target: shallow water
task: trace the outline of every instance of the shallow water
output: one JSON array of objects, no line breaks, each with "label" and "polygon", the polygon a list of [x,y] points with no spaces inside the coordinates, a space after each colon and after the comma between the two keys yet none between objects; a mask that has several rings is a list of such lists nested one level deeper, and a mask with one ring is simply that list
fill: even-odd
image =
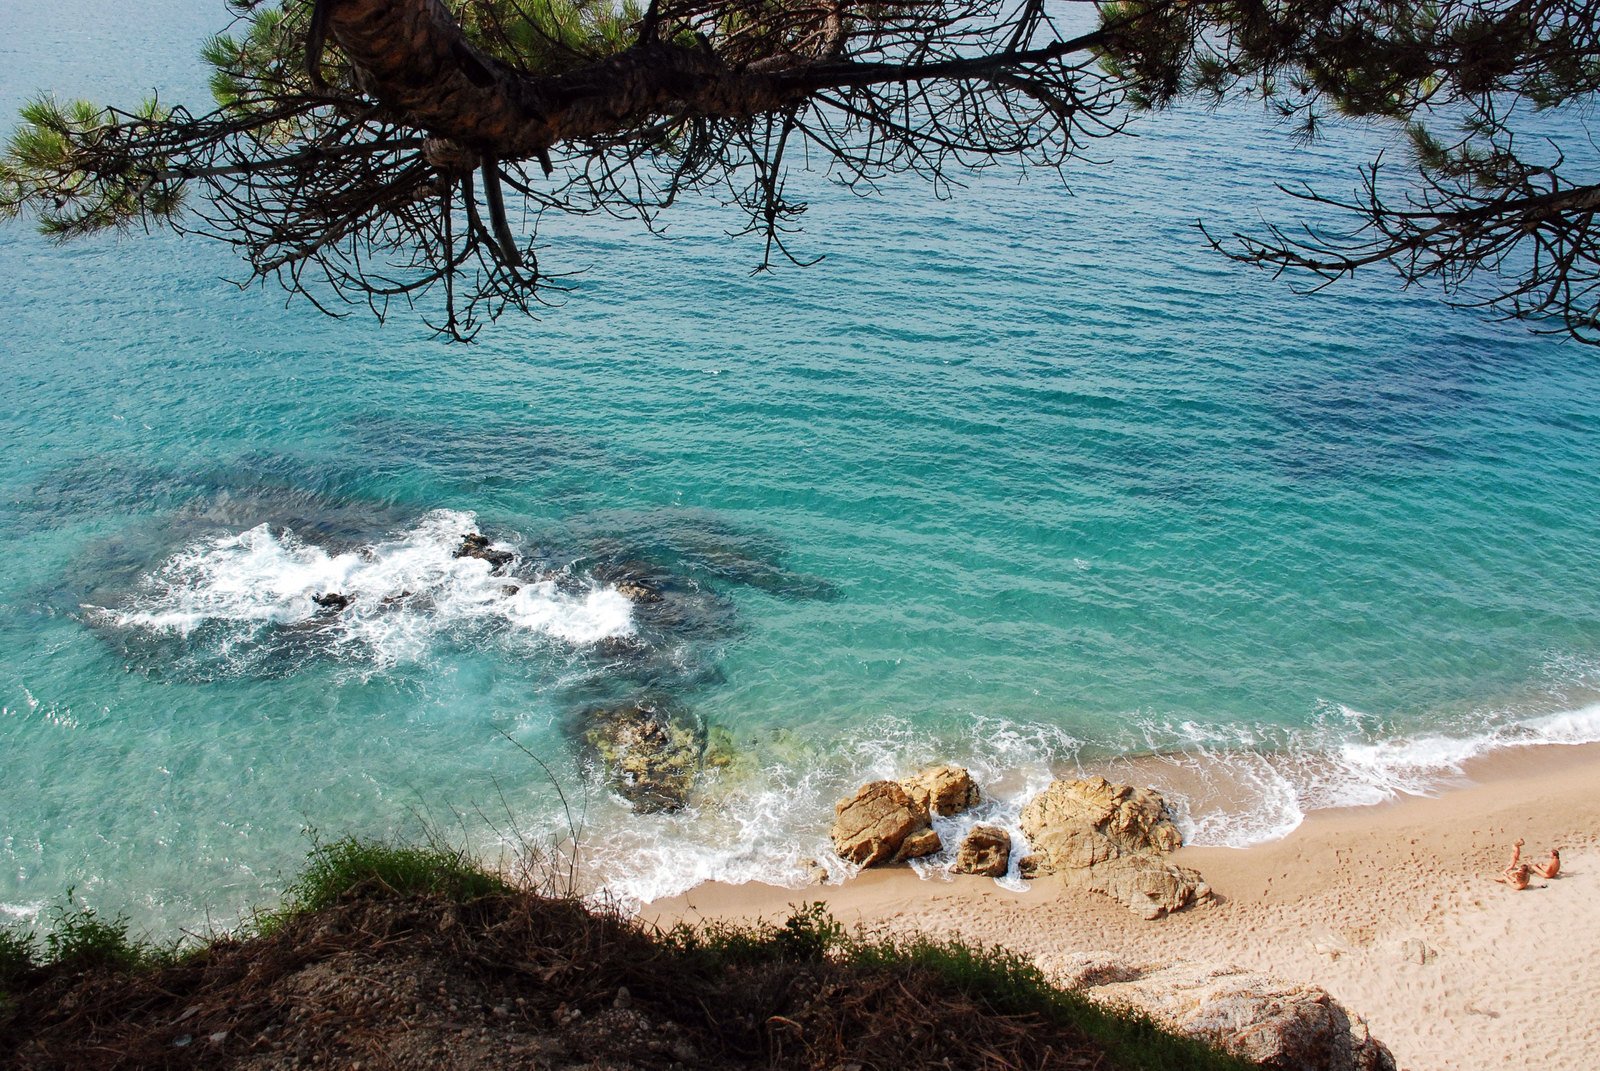
[{"label": "shallow water", "polygon": [[[1596,524],[1598,355],[1396,289],[1381,272],[1311,297],[1211,256],[1191,223],[1287,217],[1275,179],[1342,187],[1386,133],[1351,127],[1306,150],[1252,111],[1186,110],[1154,118],[1058,185],[992,171],[943,202],[910,182],[862,200],[809,177],[806,250],[823,263],[751,278],[757,246],[723,237],[731,219],[708,205],[685,208],[665,241],[610,221],[557,221],[546,229],[549,265],[586,270],[561,308],[493,327],[470,349],[441,344],[408,318],[338,320],[218,281],[240,271],[225,249],[159,235],[51,248],[16,224],[1,229],[0,530],[0,906],[27,915],[75,885],[82,897],[160,927],[223,920],[269,897],[306,849],[306,831],[380,833],[428,823],[483,845],[562,827],[552,786],[507,736],[545,758],[579,811],[590,861],[618,895],[652,897],[707,878],[786,877],[800,856],[822,852],[832,799],[856,781],[938,758],[966,762],[1001,790],[993,818],[1052,773],[1155,750],[1215,772],[1180,802],[1192,838],[1236,845],[1286,832],[1307,808],[1429,790],[1466,755],[1503,743],[1600,739],[1600,538]],[[195,47],[223,18],[211,0],[166,0],[104,18],[89,0],[0,8],[0,103],[7,114],[36,88],[130,98],[153,84],[193,90]],[[578,742],[585,708],[660,694],[731,735],[738,756],[679,814],[636,816],[606,787]],[[516,553],[517,594],[451,549],[473,524]],[[640,562],[669,587],[662,605],[630,606],[611,577]],[[356,604],[329,616],[309,599],[348,588]]]}]

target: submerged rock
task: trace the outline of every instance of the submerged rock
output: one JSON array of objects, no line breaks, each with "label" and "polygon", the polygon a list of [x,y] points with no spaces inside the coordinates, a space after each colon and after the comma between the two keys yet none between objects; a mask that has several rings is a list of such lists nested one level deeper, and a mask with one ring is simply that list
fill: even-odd
[{"label": "submerged rock", "polygon": [[489,562],[492,571],[496,571],[514,561],[516,555],[509,551],[493,549],[487,537],[477,532],[470,532],[463,536],[463,542],[452,555],[457,558],[473,558]]},{"label": "submerged rock", "polygon": [[806,876],[806,883],[811,886],[826,884],[830,876],[826,867],[819,861],[814,858],[809,857],[799,860],[798,867]]},{"label": "submerged rock", "polygon": [[831,836],[837,853],[844,859],[862,866],[901,861],[939,851],[939,839],[930,826],[928,810],[914,801],[898,783],[891,781],[875,781],[862,786],[855,794],[837,802]]},{"label": "submerged rock", "polygon": [[637,604],[660,604],[664,599],[663,591],[671,582],[664,572],[643,561],[631,560],[615,564],[598,566],[594,571],[595,577],[603,583],[609,583],[624,597]]},{"label": "submerged rock", "polygon": [[1169,1030],[1206,1041],[1271,1071],[1395,1071],[1396,1063],[1386,1045],[1372,1037],[1366,1023],[1318,986],[1288,983],[1234,967],[1177,967],[1140,969],[1088,960],[1077,965],[1066,980],[1096,1002],[1145,1013]]},{"label": "submerged rock", "polygon": [[1210,896],[1210,890],[1197,871],[1165,862],[1161,856],[1181,846],[1182,840],[1162,796],[1153,790],[1096,779],[1056,781],[1023,808],[1020,823],[1034,850],[1020,868],[1026,877],[1053,872],[1067,873],[1071,884],[1105,894],[1125,904],[1148,919],[1155,919]]},{"label": "submerged rock", "polygon": [[636,603],[657,603],[662,601],[663,597],[661,593],[653,587],[641,581],[625,580],[617,583],[615,587],[619,594]]},{"label": "submerged rock", "polygon": [[1003,876],[1008,868],[1011,848],[1011,836],[1005,829],[991,825],[977,825],[970,830],[959,847],[954,868],[956,872],[995,877]]},{"label": "submerged rock", "polygon": [[603,762],[611,782],[637,813],[671,812],[683,808],[698,780],[705,764],[706,734],[699,722],[654,701],[646,700],[615,707],[594,708],[587,713],[584,740]]},{"label": "submerged rock", "polygon": [[928,768],[900,782],[901,786],[917,805],[935,815],[948,816],[961,813],[976,805],[981,797],[978,787],[966,769],[958,766],[946,764]]},{"label": "submerged rock", "polygon": [[726,727],[713,725],[708,730],[704,764],[708,768],[725,769],[734,765],[739,756],[734,736]]}]

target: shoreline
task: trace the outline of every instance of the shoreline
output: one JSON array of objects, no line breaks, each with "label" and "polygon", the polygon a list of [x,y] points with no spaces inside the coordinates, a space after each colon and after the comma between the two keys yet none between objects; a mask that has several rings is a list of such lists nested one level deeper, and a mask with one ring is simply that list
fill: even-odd
[{"label": "shoreline", "polygon": [[[1033,880],[1025,892],[1011,892],[988,878],[923,876],[905,868],[867,871],[843,883],[798,888],[711,883],[646,905],[641,916],[656,923],[785,918],[790,905],[821,900],[846,925],[898,932],[917,931],[1012,947],[1063,978],[1088,956],[1100,955],[1135,964],[1229,964],[1324,988],[1359,1015],[1411,1071],[1476,1071],[1502,1067],[1508,1054],[1526,1053],[1554,1071],[1586,1069],[1600,1044],[1600,922],[1590,908],[1600,873],[1600,744],[1533,744],[1496,750],[1465,761],[1461,775],[1428,796],[1405,796],[1383,803],[1312,811],[1289,835],[1247,848],[1184,847],[1169,858],[1201,871],[1219,900],[1151,923],[1097,894],[1062,896],[1059,878]],[[1518,835],[1526,839],[1526,857],[1541,860],[1552,845],[1562,848],[1563,874],[1518,893],[1493,881]],[[1559,1001],[1546,990],[1550,982],[1560,983]]]}]

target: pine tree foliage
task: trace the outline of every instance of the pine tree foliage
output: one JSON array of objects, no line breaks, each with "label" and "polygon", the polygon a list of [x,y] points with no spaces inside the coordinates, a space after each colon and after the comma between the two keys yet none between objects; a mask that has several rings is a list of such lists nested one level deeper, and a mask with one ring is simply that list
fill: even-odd
[{"label": "pine tree foliage", "polygon": [[1319,284],[1384,264],[1408,282],[1437,281],[1460,303],[1482,303],[1587,341],[1600,341],[1600,257],[1592,227],[1600,186],[1549,142],[1518,133],[1539,110],[1583,108],[1600,80],[1600,4],[1520,0],[1224,0],[650,0],[248,0],[228,0],[234,24],[203,47],[213,101],[203,112],[152,100],[132,109],[41,99],[30,103],[0,158],[0,215],[30,214],[55,239],[141,224],[209,235],[239,247],[255,279],[273,279],[332,313],[354,302],[385,316],[395,304],[418,308],[441,333],[463,340],[505,309],[528,310],[561,280],[540,272],[538,221],[547,212],[632,215],[651,227],[684,195],[710,192],[742,210],[763,244],[762,268],[786,257],[806,204],[788,197],[785,174],[797,161],[862,189],[893,173],[923,175],[941,195],[962,172],[1000,162],[1059,170],[1141,110],[1188,98],[1255,97],[1307,139],[1333,114],[1391,123],[1406,132],[1408,151],[1368,163],[1352,196],[1288,190],[1347,223],[1341,229],[1274,229],[1213,239],[1226,255]]},{"label": "pine tree foliage", "polygon": [[[1395,122],[1405,131],[1409,154],[1367,164],[1352,195],[1342,197],[1304,188],[1285,191],[1343,222],[1335,227],[1268,228],[1212,244],[1240,261],[1304,275],[1320,286],[1373,265],[1391,266],[1407,284],[1435,280],[1461,303],[1483,305],[1591,343],[1600,342],[1600,235],[1594,227],[1600,192],[1585,112],[1600,84],[1600,4],[1517,0],[1448,0],[1421,4],[1384,0],[1286,0],[1278,3],[1170,4],[1138,0],[1106,10],[1127,27],[1108,52],[1108,65],[1141,103],[1158,107],[1191,92],[1219,99],[1235,93],[1256,95],[1310,140],[1331,114]],[[1588,166],[1571,165],[1558,143],[1526,135],[1541,111],[1564,107],[1581,119]]]}]

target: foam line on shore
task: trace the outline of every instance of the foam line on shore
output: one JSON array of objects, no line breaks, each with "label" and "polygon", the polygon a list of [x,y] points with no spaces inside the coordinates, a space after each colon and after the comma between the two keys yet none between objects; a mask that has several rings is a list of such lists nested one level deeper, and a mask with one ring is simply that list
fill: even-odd
[{"label": "foam line on shore", "polygon": [[1326,728],[1290,735],[1284,744],[1268,749],[1208,744],[1091,764],[1088,770],[1148,784],[1164,792],[1177,811],[1186,842],[1196,846],[1241,848],[1280,839],[1295,830],[1312,811],[1383,804],[1404,796],[1431,796],[1462,782],[1468,762],[1503,749],[1600,743],[1600,703],[1561,711],[1523,716],[1504,716],[1488,728],[1456,735],[1444,732],[1381,739],[1331,740]]},{"label": "foam line on shore", "polygon": [[950,752],[941,752],[910,723],[887,717],[869,725],[858,739],[834,751],[795,756],[787,763],[766,764],[757,776],[711,778],[696,806],[674,815],[630,820],[619,814],[592,827],[586,855],[592,874],[614,898],[635,906],[680,894],[704,882],[756,882],[798,888],[808,880],[807,859],[822,860],[835,884],[854,877],[858,869],[833,856],[828,836],[834,802],[868,780],[903,777],[937,761],[954,761],[968,767],[985,792],[984,802],[967,814],[934,820],[945,849],[911,865],[923,879],[948,880],[960,840],[975,823],[998,825],[1013,835],[1013,865],[1000,887],[1025,891],[1014,864],[1028,846],[1020,826],[1021,809],[1056,776],[1096,775],[1155,787],[1167,797],[1190,846],[1243,848],[1279,840],[1293,833],[1311,812],[1374,805],[1409,796],[1431,796],[1464,782],[1471,762],[1513,748],[1600,742],[1600,704],[1504,721],[1494,729],[1454,736],[1445,733],[1345,742],[1309,732],[1290,737],[1290,745],[1270,750],[1227,745],[1224,740],[1265,739],[1263,729],[1211,730],[1206,745],[1100,760],[1082,759],[1083,743],[1062,732],[980,718]]}]

